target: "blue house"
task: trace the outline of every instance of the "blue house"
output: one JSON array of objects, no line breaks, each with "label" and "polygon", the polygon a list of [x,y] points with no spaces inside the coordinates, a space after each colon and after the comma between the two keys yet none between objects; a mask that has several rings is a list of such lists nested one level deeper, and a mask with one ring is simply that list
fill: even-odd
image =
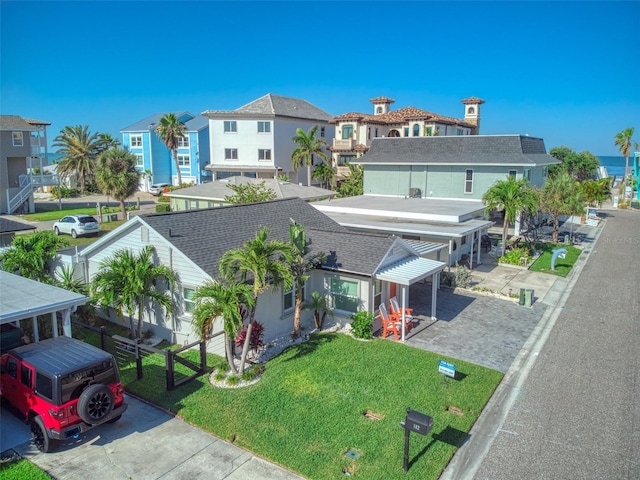
[{"label": "blue house", "polygon": [[[164,113],[156,113],[122,129],[122,143],[125,148],[137,156],[138,160],[137,166],[139,170],[147,173],[141,181],[140,189],[147,192],[150,185],[156,183],[168,183],[173,185],[177,184],[177,175],[175,163],[171,153],[155,131]],[[175,115],[186,127],[185,136],[179,140],[178,161],[182,182],[187,183],[199,184],[212,178],[212,173],[203,169],[209,162],[209,133],[208,118],[201,115],[194,115],[188,112],[182,112]]]}]

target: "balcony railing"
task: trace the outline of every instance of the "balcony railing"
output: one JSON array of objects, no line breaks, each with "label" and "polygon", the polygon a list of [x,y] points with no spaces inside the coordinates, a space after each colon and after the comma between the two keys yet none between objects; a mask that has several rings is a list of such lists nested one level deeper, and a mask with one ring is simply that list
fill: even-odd
[{"label": "balcony railing", "polygon": [[334,137],[333,142],[333,149],[336,150],[352,150],[355,145],[355,141],[352,139],[335,139]]}]

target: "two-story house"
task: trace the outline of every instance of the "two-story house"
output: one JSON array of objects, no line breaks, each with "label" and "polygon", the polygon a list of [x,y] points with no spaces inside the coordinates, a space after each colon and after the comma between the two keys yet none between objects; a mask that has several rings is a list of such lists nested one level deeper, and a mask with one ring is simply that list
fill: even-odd
[{"label": "two-story house", "polygon": [[[165,113],[156,113],[137,122],[121,130],[123,146],[138,158],[137,166],[140,171],[146,173],[141,180],[140,190],[147,191],[150,185],[156,183],[166,183],[174,185],[178,182],[176,167],[172,152],[168,149],[155,131]],[[201,115],[194,115],[187,112],[182,112],[175,115],[185,126],[185,135],[178,140],[177,158],[183,183],[192,183],[197,184],[211,180],[211,173],[203,169],[209,162],[209,131],[207,119]]]},{"label": "two-story house", "polygon": [[45,175],[44,168],[48,163],[48,158],[46,128],[51,123],[32,119],[26,119],[16,115],[0,115],[0,213],[10,214],[16,212],[34,213],[35,209],[33,191],[40,187],[50,185],[59,185],[58,175]]},{"label": "two-story house", "polygon": [[465,106],[464,113],[464,119],[456,119],[409,106],[396,110],[390,110],[391,105],[396,100],[386,97],[377,97],[369,100],[373,105],[374,110],[373,114],[351,112],[334,117],[329,123],[336,125],[335,137],[331,146],[333,164],[339,176],[346,175],[348,171],[347,165],[368,151],[373,139],[383,137],[406,137],[479,135],[480,126],[480,107],[485,101],[475,96],[461,100]]},{"label": "two-story house", "polygon": [[[276,178],[280,175],[287,175],[294,183],[306,182],[306,168],[303,166],[294,172],[291,160],[291,153],[298,146],[291,141],[299,127],[306,132],[314,126],[318,126],[317,137],[330,142],[334,135],[334,127],[329,122],[332,118],[330,114],[304,100],[268,94],[232,111],[208,110],[201,114],[209,118],[211,164],[205,167],[213,173],[214,180],[236,175],[258,178]],[[319,159],[315,159],[316,164],[320,163]]]}]

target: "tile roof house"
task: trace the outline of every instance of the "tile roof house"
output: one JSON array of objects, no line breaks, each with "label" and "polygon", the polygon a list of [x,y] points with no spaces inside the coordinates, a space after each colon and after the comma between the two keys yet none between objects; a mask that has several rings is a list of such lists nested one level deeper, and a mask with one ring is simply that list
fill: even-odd
[{"label": "tile roof house", "polygon": [[297,145],[292,142],[298,128],[308,131],[312,127],[318,125],[318,137],[328,139],[334,137],[334,127],[330,123],[331,115],[305,100],[271,94],[268,94],[234,110],[207,110],[201,113],[209,119],[210,141],[210,164],[206,168],[212,172],[215,180],[235,175],[240,175],[255,178],[276,178],[281,174],[287,175],[295,183],[300,183],[305,176],[302,168],[294,173],[290,157]]},{"label": "tile roof house", "polygon": [[390,106],[396,100],[386,97],[377,97],[369,100],[374,106],[373,114],[351,112],[339,115],[331,119],[331,123],[336,125],[336,135],[331,146],[333,166],[337,169],[338,176],[345,176],[348,172],[347,163],[354,163],[354,160],[369,150],[373,139],[383,137],[411,137],[434,136],[463,135],[479,135],[480,123],[480,107],[485,101],[474,96],[461,101],[465,106],[465,115],[463,120],[438,114],[410,106],[391,111]]},{"label": "tile roof house", "polygon": [[[48,158],[46,128],[51,123],[43,121],[25,118],[15,115],[0,115],[0,213],[13,213],[17,211],[33,213],[35,209],[33,191],[39,187],[59,184],[59,177],[43,174],[43,167],[48,164]],[[39,174],[32,173],[36,167],[40,170]]]},{"label": "tile roof house", "polygon": [[[156,113],[120,130],[124,147],[138,157],[137,169],[148,174],[141,178],[140,190],[148,192],[150,184],[165,183],[173,185],[177,184],[177,175],[175,161],[172,155],[155,131],[165,113]],[[176,117],[184,124],[186,129],[185,136],[179,140],[178,149],[178,160],[182,182],[197,184],[211,180],[211,173],[203,169],[209,162],[209,135],[208,120],[201,115],[194,115],[188,112],[176,113]]]},{"label": "tile roof house", "polygon": [[[416,250],[402,239],[391,236],[356,234],[349,231],[298,197],[253,204],[137,216],[74,256],[75,262],[83,266],[85,281],[94,276],[103,260],[122,248],[138,251],[146,245],[155,246],[157,262],[171,267],[178,273],[179,281],[173,292],[177,311],[176,318],[166,319],[159,313],[147,312],[145,319],[155,334],[181,344],[192,341],[196,338],[190,323],[194,306],[193,295],[197,287],[217,277],[220,258],[229,250],[241,247],[245,241],[253,239],[260,227],[265,226],[270,230],[269,239],[288,241],[290,218],[304,226],[306,234],[311,240],[312,253],[323,251],[327,257],[326,265],[312,272],[305,288],[305,297],[309,298],[314,290],[327,296],[338,320],[343,321],[352,313],[359,310],[375,311],[381,301],[388,301],[391,284],[400,285],[404,294],[410,284],[430,276],[434,278],[432,315],[435,316],[436,284],[445,263],[421,258]],[[265,341],[290,333],[293,325],[292,289],[288,291],[279,288],[262,294],[258,303],[256,318],[265,325]],[[225,346],[219,338],[211,340],[210,350],[221,355]],[[312,312],[303,312],[303,325],[312,329]],[[216,324],[215,330],[219,331],[222,325]]]},{"label": "tile roof house", "polygon": [[257,184],[264,183],[265,188],[273,190],[278,198],[289,198],[298,197],[306,201],[315,201],[335,197],[337,192],[313,186],[306,186],[274,179],[261,179],[239,176],[232,176],[222,180],[218,180],[191,187],[174,190],[163,194],[169,198],[171,211],[178,211],[194,209],[209,208],[228,205],[226,198],[234,195],[234,191],[228,186],[232,185]]}]

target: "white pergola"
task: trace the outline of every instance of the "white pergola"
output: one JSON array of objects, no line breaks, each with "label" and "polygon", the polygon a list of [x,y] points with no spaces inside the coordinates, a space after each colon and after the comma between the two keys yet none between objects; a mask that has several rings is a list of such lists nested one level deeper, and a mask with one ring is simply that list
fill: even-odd
[{"label": "white pergola", "polygon": [[402,341],[405,341],[405,309],[407,306],[407,289],[410,285],[428,277],[432,277],[432,291],[431,318],[436,321],[436,310],[437,292],[440,274],[446,267],[445,263],[420,257],[409,257],[382,268],[376,273],[373,278],[397,284],[401,286],[402,336]]},{"label": "white pergola", "polygon": [[42,283],[0,270],[0,324],[13,323],[17,326],[19,321],[31,318],[33,323],[34,342],[39,341],[39,335],[37,317],[41,315],[51,315],[54,336],[58,336],[57,312],[61,312],[63,331],[65,336],[71,337],[71,313],[79,306],[86,304],[89,299],[85,296],[50,285]]}]

